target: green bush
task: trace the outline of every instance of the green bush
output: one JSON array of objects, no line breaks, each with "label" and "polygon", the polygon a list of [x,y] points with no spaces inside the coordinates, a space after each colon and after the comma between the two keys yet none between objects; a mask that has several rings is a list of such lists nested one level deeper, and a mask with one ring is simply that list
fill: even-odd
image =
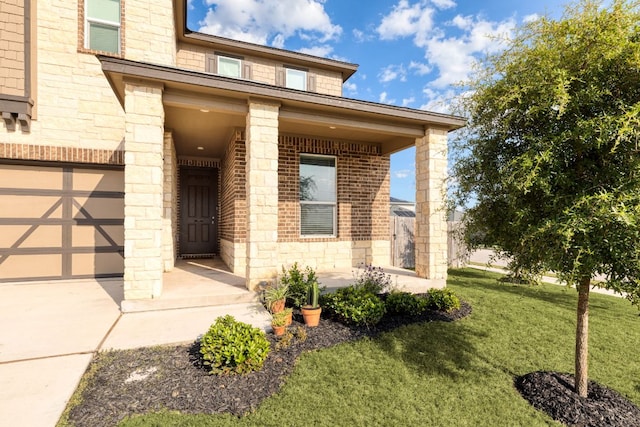
[{"label": "green bush", "polygon": [[321,296],[321,306],[343,323],[350,324],[371,326],[377,324],[382,318],[386,311],[384,302],[378,296],[366,291],[367,290],[352,286],[344,288],[338,289],[335,293],[325,294]]},{"label": "green bush", "polygon": [[430,289],[427,293],[428,304],[427,308],[440,311],[448,312],[459,309],[461,306],[459,298],[455,295],[453,291],[449,289]]},{"label": "green bush", "polygon": [[317,277],[314,270],[310,267],[307,266],[303,272],[296,261],[287,271],[283,265],[280,280],[281,285],[288,286],[287,304],[293,307],[299,308],[307,303],[307,297],[309,289],[314,283],[317,283]]},{"label": "green bush", "polygon": [[232,316],[229,315],[217,318],[208,331],[201,339],[200,353],[203,357],[205,365],[210,366],[211,373],[245,373],[260,370],[270,350],[270,345],[263,331],[250,325],[238,321]]},{"label": "green bush", "polygon": [[390,314],[406,315],[418,315],[422,313],[426,310],[428,302],[426,298],[415,295],[407,292],[394,291],[389,293],[385,302],[387,310]]},{"label": "green bush", "polygon": [[389,289],[393,283],[390,275],[385,273],[381,267],[373,267],[375,266],[365,264],[363,268],[359,268],[354,274],[355,282],[354,286],[357,288],[361,288],[370,293],[379,294]]}]

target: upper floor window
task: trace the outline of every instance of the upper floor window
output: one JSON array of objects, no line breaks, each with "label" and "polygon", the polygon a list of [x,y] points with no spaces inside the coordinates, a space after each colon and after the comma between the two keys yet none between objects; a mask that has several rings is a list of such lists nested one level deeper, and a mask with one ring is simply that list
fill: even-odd
[{"label": "upper floor window", "polygon": [[120,54],[121,34],[121,7],[120,0],[85,0],[85,48],[98,51],[110,52],[116,54]]},{"label": "upper floor window", "polygon": [[286,68],[285,83],[285,87],[295,89],[306,91],[307,89],[307,72],[298,69]]},{"label": "upper floor window", "polygon": [[217,74],[224,76],[238,78],[242,77],[241,72],[242,68],[240,59],[222,56],[217,56]]},{"label": "upper floor window", "polygon": [[336,235],[336,210],[337,192],[336,169],[336,158],[331,156],[309,155],[305,154],[300,156],[300,168],[299,172],[300,188],[300,201],[301,215],[300,220],[302,236],[319,236],[328,237]]},{"label": "upper floor window", "polygon": [[247,63],[242,57],[236,57],[218,53],[206,55],[205,72],[212,73],[227,77],[249,79],[251,79],[251,64]]}]

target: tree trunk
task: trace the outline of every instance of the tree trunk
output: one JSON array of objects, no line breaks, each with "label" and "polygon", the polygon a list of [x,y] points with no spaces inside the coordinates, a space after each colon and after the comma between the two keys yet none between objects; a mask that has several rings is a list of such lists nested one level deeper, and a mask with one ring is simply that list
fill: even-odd
[{"label": "tree trunk", "polygon": [[589,303],[590,277],[582,277],[578,285],[578,296],[576,338],[575,367],[575,390],[579,396],[586,398],[588,393],[588,325]]}]

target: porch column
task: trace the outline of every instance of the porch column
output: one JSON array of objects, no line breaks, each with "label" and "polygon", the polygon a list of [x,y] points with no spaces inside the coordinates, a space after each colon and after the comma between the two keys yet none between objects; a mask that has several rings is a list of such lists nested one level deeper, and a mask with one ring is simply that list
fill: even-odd
[{"label": "porch column", "polygon": [[277,275],[278,245],[277,241],[278,219],[278,126],[279,104],[251,98],[248,102],[249,109],[246,121],[246,193],[247,215],[246,272],[246,288],[253,290],[262,282],[274,279]]},{"label": "porch column", "polygon": [[418,276],[434,281],[433,286],[441,287],[446,285],[447,271],[447,232],[446,211],[444,198],[446,193],[445,180],[447,176],[447,130],[427,128],[425,136],[416,140],[416,219],[414,240],[415,244],[415,271]]},{"label": "porch column", "polygon": [[125,172],[124,176],[125,190],[125,208],[124,233],[125,243],[124,278],[124,300],[158,297],[162,290],[162,274],[163,268],[162,255],[163,205],[163,137],[164,111],[162,101],[163,87],[148,82],[131,80],[125,82]]}]

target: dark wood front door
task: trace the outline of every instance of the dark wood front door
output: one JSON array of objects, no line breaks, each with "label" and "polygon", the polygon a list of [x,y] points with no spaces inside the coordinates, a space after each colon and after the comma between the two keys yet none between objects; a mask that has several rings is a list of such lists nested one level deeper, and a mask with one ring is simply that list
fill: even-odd
[{"label": "dark wood front door", "polygon": [[205,256],[217,253],[217,192],[218,187],[217,183],[218,173],[217,169],[193,168],[182,168],[180,178],[181,185],[180,202],[181,209],[180,250],[181,255]]}]

